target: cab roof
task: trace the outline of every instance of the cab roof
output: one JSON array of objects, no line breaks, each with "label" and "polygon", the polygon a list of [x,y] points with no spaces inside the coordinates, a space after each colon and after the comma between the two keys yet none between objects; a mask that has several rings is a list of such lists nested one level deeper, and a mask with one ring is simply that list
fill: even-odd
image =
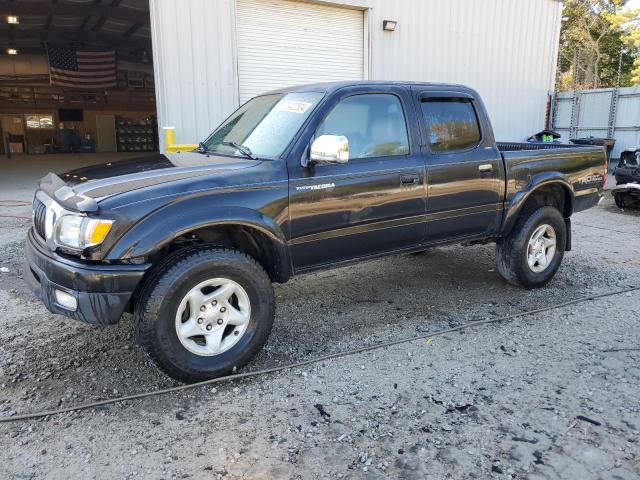
[{"label": "cab roof", "polygon": [[422,87],[435,90],[448,90],[465,91],[471,93],[475,93],[472,89],[460,84],[439,83],[427,82],[405,81],[386,81],[363,80],[359,81],[340,81],[298,85],[272,90],[265,94],[283,93],[304,92],[315,92],[330,93],[342,88],[360,86],[400,86],[409,87],[413,86]]}]

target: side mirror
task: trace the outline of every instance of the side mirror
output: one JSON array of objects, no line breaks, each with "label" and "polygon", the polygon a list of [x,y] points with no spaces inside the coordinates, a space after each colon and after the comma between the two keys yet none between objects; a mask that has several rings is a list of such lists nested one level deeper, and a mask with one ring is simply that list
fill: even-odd
[{"label": "side mirror", "polygon": [[314,140],[311,146],[309,163],[333,163],[340,164],[347,163],[349,159],[349,145],[347,137],[340,135],[322,135]]}]

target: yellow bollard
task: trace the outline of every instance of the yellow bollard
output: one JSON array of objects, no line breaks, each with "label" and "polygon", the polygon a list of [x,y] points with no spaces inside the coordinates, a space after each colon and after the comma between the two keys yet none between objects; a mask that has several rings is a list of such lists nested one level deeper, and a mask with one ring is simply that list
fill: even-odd
[{"label": "yellow bollard", "polygon": [[175,127],[171,127],[163,127],[165,134],[165,153],[178,153],[184,151],[189,151],[193,150],[197,148],[197,144],[175,144]]},{"label": "yellow bollard", "polygon": [[175,145],[175,127],[163,127],[165,134],[165,146],[167,147]]}]

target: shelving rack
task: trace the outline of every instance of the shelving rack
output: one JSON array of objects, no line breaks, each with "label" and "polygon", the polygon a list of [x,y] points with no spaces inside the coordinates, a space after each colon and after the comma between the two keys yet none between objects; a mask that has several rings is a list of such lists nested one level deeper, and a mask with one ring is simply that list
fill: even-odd
[{"label": "shelving rack", "polygon": [[158,151],[158,135],[157,120],[155,116],[150,116],[143,119],[133,119],[120,116],[116,116],[116,129],[117,147],[119,152],[137,152],[135,151],[145,152]]}]

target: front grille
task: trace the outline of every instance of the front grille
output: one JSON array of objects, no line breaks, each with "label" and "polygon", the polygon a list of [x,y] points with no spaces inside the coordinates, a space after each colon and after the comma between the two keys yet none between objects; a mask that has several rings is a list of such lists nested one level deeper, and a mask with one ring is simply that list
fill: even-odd
[{"label": "front grille", "polygon": [[46,213],[46,206],[43,202],[38,199],[36,199],[34,203],[34,212],[33,219],[34,227],[37,233],[44,239],[46,239],[45,227]]}]

